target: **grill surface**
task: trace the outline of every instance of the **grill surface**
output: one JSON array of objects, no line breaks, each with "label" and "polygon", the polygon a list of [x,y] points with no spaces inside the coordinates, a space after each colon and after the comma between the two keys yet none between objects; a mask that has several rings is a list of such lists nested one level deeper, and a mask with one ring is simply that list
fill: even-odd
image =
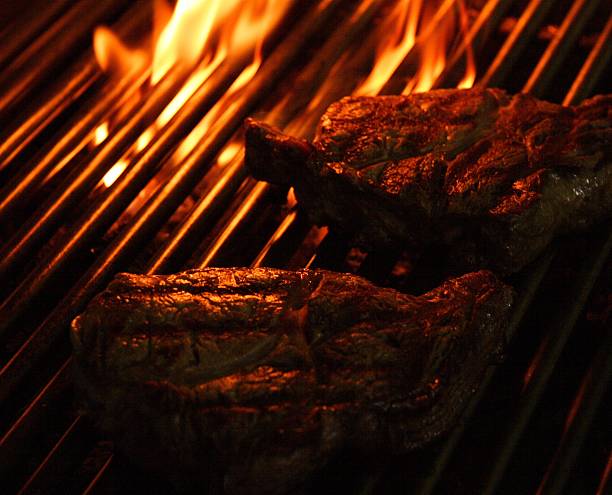
[{"label": "grill surface", "polygon": [[[390,2],[372,1],[367,8],[356,8],[356,2],[296,2],[292,17],[267,42],[268,59],[251,82],[230,106],[222,97],[250,60],[225,63],[147,147],[132,156],[127,170],[108,190],[99,184],[102,177],[169,101],[187,75],[180,73],[149,90],[143,105],[131,98],[149,74],[138,69],[112,82],[97,69],[89,44],[90,31],[99,23],[113,23],[117,32],[141,37],[151,14],[138,2],[87,0],[76,2],[32,2],[31,9],[14,14],[15,28],[2,30],[0,92],[0,230],[4,238],[0,258],[0,368],[0,475],[4,493],[173,493],[173,486],[135,468],[74,409],[67,324],[118,271],[165,273],[192,267],[229,266],[321,267],[361,274],[377,283],[418,292],[438,282],[434,261],[423,260],[414,271],[404,253],[361,253],[337,233],[309,225],[300,213],[285,204],[286,193],[246,177],[240,150],[228,164],[219,164],[218,153],[240,141],[240,124],[247,115],[256,114],[296,135],[311,136],[318,117],[328,104],[353,90],[370,63],[376,40],[372,28]],[[560,239],[537,261],[510,280],[520,295],[510,324],[512,336],[505,361],[492,368],[459,425],[446,438],[421,452],[384,461],[358,459],[347,451],[305,488],[304,493],[339,491],[343,493],[606,493],[612,483],[612,434],[610,423],[612,360],[610,229],[606,224],[581,237]],[[468,42],[475,48],[480,84],[528,92],[570,105],[592,94],[610,92],[604,77],[612,53],[612,21],[608,1],[491,0],[475,2],[470,30],[453,52],[435,87],[453,87],[462,76]],[[177,146],[209,112],[224,108],[190,153],[176,159]],[[402,89],[425,39],[419,40],[381,92],[390,94]],[[119,108],[123,113],[107,140],[92,150],[90,134],[99,123],[116,116]],[[337,80],[309,114],[306,110],[328,79]]]}]

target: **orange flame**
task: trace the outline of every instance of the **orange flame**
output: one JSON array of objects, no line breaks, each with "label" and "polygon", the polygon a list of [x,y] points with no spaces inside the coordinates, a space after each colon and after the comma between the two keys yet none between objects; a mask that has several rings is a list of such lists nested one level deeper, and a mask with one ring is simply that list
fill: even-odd
[{"label": "orange flame", "polygon": [[97,60],[103,71],[117,75],[125,74],[137,67],[143,67],[145,62],[145,56],[143,52],[139,50],[132,50],[123,45],[123,44],[111,30],[103,26],[94,29],[93,42],[94,52]]},{"label": "orange flame", "polygon": [[422,0],[401,0],[386,18],[381,27],[383,34],[377,50],[375,65],[367,78],[353,94],[357,95],[367,95],[376,94],[390,78],[415,43],[418,22],[422,5]]},{"label": "orange flame", "polygon": [[[174,67],[178,65],[185,70],[199,64],[183,86],[150,126],[142,134],[128,151],[109,171],[102,182],[108,187],[117,179],[133,157],[148,146],[158,130],[168,124],[197,90],[203,86],[226,59],[254,54],[254,62],[245,68],[221,100],[202,121],[181,145],[180,150],[191,149],[215,120],[231,103],[233,98],[254,76],[262,62],[262,47],[265,37],[276,25],[292,4],[291,0],[178,0],[172,12],[166,0],[154,0],[154,48],[151,57],[151,83],[156,84]],[[133,68],[136,59],[143,63],[144,53],[126,48],[110,30],[100,26],[94,33],[94,46],[97,59],[103,70],[124,73]],[[108,121],[96,128],[93,138],[94,144],[100,144],[108,134]]]},{"label": "orange flame", "polygon": [[[466,36],[469,25],[467,11],[463,0],[452,0],[455,7],[449,14],[441,16],[443,8],[436,10],[430,3],[424,10],[422,23],[426,25],[435,25],[436,29],[423,35],[419,53],[420,59],[419,69],[416,74],[408,83],[402,93],[406,94],[414,92],[421,92],[430,90],[447,65],[447,53],[458,35]],[[476,71],[472,46],[468,44],[466,50],[467,59],[465,76],[458,85],[459,88],[470,88],[475,81]]]},{"label": "orange flame", "polygon": [[153,84],[157,83],[180,59],[189,65],[194,65],[200,57],[209,37],[222,2],[218,0],[205,0],[199,1],[179,0],[169,21],[161,33],[157,42],[153,56],[152,67],[152,80]]},{"label": "orange flame", "polygon": [[[422,92],[431,89],[438,76],[442,73],[446,64],[446,52],[454,36],[455,24],[454,16],[446,16],[440,23],[439,27],[436,31],[435,35],[430,36],[421,46],[419,68],[415,76],[407,84],[403,92],[405,94],[415,92]],[[431,7],[427,7],[424,12],[423,22],[430,22],[434,15],[434,11]]]},{"label": "orange flame", "polygon": [[[469,21],[464,0],[439,0],[431,2],[420,0],[400,0],[380,24],[380,41],[377,47],[374,66],[368,76],[352,94],[357,95],[373,95],[379,93],[414,47],[420,62],[415,75],[410,79],[403,92],[424,91],[431,89],[437,78],[445,68],[447,61],[447,52],[458,36],[467,34]],[[467,88],[473,85],[476,73],[472,47],[468,44],[466,48],[466,74],[458,87]]]},{"label": "orange flame", "polygon": [[128,161],[121,159],[111,167],[107,172],[102,179],[102,183],[108,188],[117,180],[128,166]]},{"label": "orange flame", "polygon": [[[466,50],[466,72],[464,78],[459,83],[457,87],[460,89],[467,89],[472,87],[476,78],[476,66],[474,52],[472,44],[468,43]],[[461,31],[467,34],[469,22],[466,8],[463,0],[458,0],[458,4],[460,9],[460,15]]]},{"label": "orange flame", "polygon": [[[203,59],[219,61],[219,53],[223,53],[222,60],[227,54],[235,55],[246,50],[252,50],[277,23],[291,5],[290,0],[195,0],[178,0],[172,13],[166,0],[154,0],[154,27],[153,34],[155,41],[151,61],[151,81],[154,85],[161,80],[172,67],[179,64],[186,68],[192,67]],[[94,34],[94,46],[97,60],[104,71],[117,70],[123,72],[134,65],[134,57],[143,60],[143,52],[130,50],[106,27],[98,27]]]}]

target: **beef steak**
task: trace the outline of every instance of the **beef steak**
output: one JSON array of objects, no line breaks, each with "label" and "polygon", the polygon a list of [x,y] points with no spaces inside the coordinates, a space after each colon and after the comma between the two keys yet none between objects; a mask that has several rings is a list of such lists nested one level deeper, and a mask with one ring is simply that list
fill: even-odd
[{"label": "beef steak", "polygon": [[484,270],[451,280],[419,298],[376,286],[357,276],[323,271],[286,271],[274,269],[218,269],[192,270],[169,276],[119,274],[73,323],[71,334],[83,411],[111,433],[123,451],[141,465],[193,483],[213,484],[229,493],[281,493],[298,484],[332,458],[343,447],[369,452],[402,453],[428,442],[449,429],[477,387],[486,367],[494,360],[501,347],[513,291]]},{"label": "beef steak", "polygon": [[246,122],[246,165],[257,179],[294,187],[300,204],[316,224],[330,224],[357,236],[357,241],[367,248],[392,244],[416,248],[434,243],[447,247],[448,257],[463,269],[488,267],[506,273],[515,272],[539,255],[555,235],[581,230],[612,215],[612,95],[596,97],[572,108],[542,101],[526,94],[510,96],[501,90],[476,88],[465,90],[437,90],[405,96],[347,97],[331,105],[321,120],[318,132],[313,143],[283,135],[278,130],[251,119]]}]

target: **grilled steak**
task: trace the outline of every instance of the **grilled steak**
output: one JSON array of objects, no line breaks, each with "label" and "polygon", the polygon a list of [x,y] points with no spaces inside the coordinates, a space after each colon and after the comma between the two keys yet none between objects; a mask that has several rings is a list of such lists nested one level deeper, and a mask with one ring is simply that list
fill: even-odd
[{"label": "grilled steak", "polygon": [[356,276],[322,271],[287,271],[272,269],[204,269],[167,276],[120,275],[74,320],[71,333],[75,354],[77,379],[86,413],[94,417],[134,461],[177,478],[220,487],[228,493],[281,493],[302,481],[344,447],[366,452],[405,452],[440,436],[453,424],[501,346],[513,292],[485,270],[450,280],[419,298],[376,286]]},{"label": "grilled steak", "polygon": [[446,247],[456,266],[463,268],[488,267],[507,273],[517,271],[541,252],[555,235],[580,230],[612,215],[612,95],[599,96],[574,107],[564,107],[535,99],[525,94],[510,96],[501,90],[476,88],[468,90],[439,90],[407,96],[347,97],[332,105],[322,118],[314,144],[283,135],[277,130],[253,120],[246,121],[246,165],[256,178],[283,185],[294,185],[299,202],[316,224],[331,224],[357,236],[357,241],[366,248],[392,244],[414,248],[435,243]]}]

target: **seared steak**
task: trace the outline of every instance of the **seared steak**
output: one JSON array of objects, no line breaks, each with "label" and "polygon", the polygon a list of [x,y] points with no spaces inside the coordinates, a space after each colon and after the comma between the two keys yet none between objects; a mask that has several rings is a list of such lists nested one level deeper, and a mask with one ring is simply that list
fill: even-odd
[{"label": "seared steak", "polygon": [[449,429],[478,385],[485,368],[495,359],[502,343],[513,292],[485,270],[450,280],[419,298],[376,286],[357,276],[321,271],[287,271],[272,269],[204,269],[167,276],[120,275],[74,320],[71,334],[74,348],[77,378],[85,412],[112,434],[120,447],[138,463],[189,482],[212,483],[230,493],[280,493],[300,483],[344,447],[369,452],[405,452],[434,439]]},{"label": "seared steak", "polygon": [[246,125],[246,165],[256,178],[283,185],[294,185],[299,202],[316,224],[331,224],[357,236],[357,241],[367,248],[391,244],[413,247],[436,243],[449,246],[449,254],[461,268],[488,267],[507,273],[517,271],[541,252],[555,235],[579,230],[612,216],[612,95],[599,96],[572,108],[544,102],[525,94],[510,96],[501,90],[476,88],[467,90],[439,90],[407,96],[347,97],[330,106],[323,118],[313,144],[283,135],[278,130],[250,119]]}]

